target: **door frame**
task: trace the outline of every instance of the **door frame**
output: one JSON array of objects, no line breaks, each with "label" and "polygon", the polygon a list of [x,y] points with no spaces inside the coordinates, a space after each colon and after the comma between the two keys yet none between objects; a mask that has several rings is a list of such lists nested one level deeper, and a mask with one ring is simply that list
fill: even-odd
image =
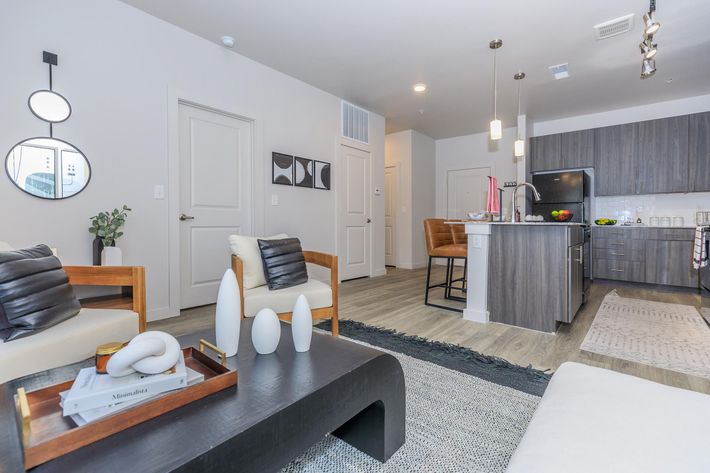
[{"label": "door frame", "polygon": [[[181,268],[180,253],[181,243],[178,217],[180,210],[180,167],[179,144],[179,105],[183,104],[242,120],[250,122],[252,143],[250,160],[253,182],[261,182],[264,167],[257,166],[256,156],[261,154],[261,139],[257,135],[261,121],[260,116],[252,110],[245,110],[249,115],[229,111],[226,107],[215,106],[216,103],[230,102],[216,96],[210,97],[188,93],[168,86],[167,98],[168,178],[166,195],[168,202],[168,273],[169,295],[168,306],[149,311],[149,320],[158,320],[180,315]],[[263,196],[262,186],[252,185],[250,195],[250,225],[254,234],[259,234],[264,225],[264,215],[257,215],[256,200]],[[229,267],[229,262],[225,261],[225,269]]]},{"label": "door frame", "polygon": [[[344,172],[340,172],[341,156],[341,151],[342,147],[347,147],[369,154],[368,191],[370,195],[368,212],[372,221],[370,225],[369,238],[370,252],[368,265],[369,271],[368,277],[373,277],[381,274],[375,274],[374,267],[374,235],[375,219],[373,214],[374,206],[373,179],[373,151],[370,145],[358,142],[341,137],[340,139],[336,140],[335,170],[337,178],[335,189],[335,196],[336,200],[335,211],[336,239],[335,246],[339,261],[339,265],[342,264],[343,258],[341,245],[342,229],[341,225],[342,219],[341,210],[342,208],[341,201],[344,195],[342,190],[345,177]],[[342,271],[338,271],[338,275],[339,281],[342,281]]]},{"label": "door frame", "polygon": [[[400,232],[398,228],[399,224],[402,219],[399,217],[400,207],[399,203],[400,201],[400,190],[401,186],[400,177],[400,162],[390,164],[385,164],[385,169],[390,168],[394,169],[394,177],[396,189],[396,192],[393,196],[392,204],[393,208],[394,226],[393,224],[394,234],[394,247],[393,249],[394,267],[400,267],[399,252],[396,251],[397,246],[397,239]],[[383,193],[384,191],[386,194],[386,181],[385,181]],[[386,253],[385,256],[385,267],[386,263]]]}]

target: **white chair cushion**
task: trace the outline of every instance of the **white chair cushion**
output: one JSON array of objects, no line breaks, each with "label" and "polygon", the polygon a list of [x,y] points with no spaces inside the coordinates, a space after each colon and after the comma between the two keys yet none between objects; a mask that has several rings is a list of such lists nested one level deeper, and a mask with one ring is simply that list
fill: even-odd
[{"label": "white chair cushion", "polygon": [[98,345],[113,341],[128,341],[139,333],[139,319],[136,313],[128,310],[108,309],[89,309],[83,308],[77,315],[63,322],[36,334],[0,344],[0,383],[26,375],[78,362],[93,356]]},{"label": "white chair cushion", "polygon": [[231,252],[242,260],[243,264],[243,283],[244,289],[249,289],[264,285],[266,282],[261,255],[257,240],[262,239],[267,240],[288,238],[287,234],[279,234],[268,237],[256,237],[237,235],[230,235],[229,240]]},{"label": "white chair cushion", "polygon": [[710,472],[710,396],[660,384],[609,370],[569,362],[563,364],[553,377],[506,471],[510,473],[627,473]]},{"label": "white chair cushion", "polygon": [[300,294],[305,294],[311,309],[323,308],[332,306],[332,293],[329,285],[321,281],[313,279],[309,279],[306,283],[288,288],[270,291],[266,285],[244,291],[244,312],[246,317],[254,317],[258,311],[264,308],[270,308],[277,313],[291,312],[297,299]]},{"label": "white chair cushion", "polygon": [[0,241],[0,251],[11,251],[15,248],[12,247],[8,244],[6,242]]}]

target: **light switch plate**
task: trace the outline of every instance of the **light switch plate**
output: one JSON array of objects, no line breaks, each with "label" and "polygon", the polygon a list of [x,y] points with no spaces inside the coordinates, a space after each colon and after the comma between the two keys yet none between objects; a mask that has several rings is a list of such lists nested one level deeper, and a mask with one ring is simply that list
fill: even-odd
[{"label": "light switch plate", "polygon": [[161,200],[165,198],[165,192],[164,185],[160,184],[156,184],[155,186],[154,184],[154,199],[159,200]]},{"label": "light switch plate", "polygon": [[475,248],[481,248],[482,246],[482,237],[479,235],[473,235],[472,238],[472,246]]},{"label": "light switch plate", "polygon": [[279,204],[279,198],[278,194],[272,194],[271,197],[271,205],[274,206],[278,206]]},{"label": "light switch plate", "polygon": [[382,192],[381,188],[377,187],[375,187],[374,190],[374,195],[378,196],[382,194]]}]

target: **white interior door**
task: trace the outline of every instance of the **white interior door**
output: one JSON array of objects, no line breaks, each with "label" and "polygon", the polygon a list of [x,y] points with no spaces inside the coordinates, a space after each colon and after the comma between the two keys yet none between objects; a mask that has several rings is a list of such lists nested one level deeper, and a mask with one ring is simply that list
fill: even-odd
[{"label": "white interior door", "polygon": [[341,178],[341,186],[339,190],[340,199],[340,244],[339,271],[343,280],[356,278],[370,275],[370,258],[371,252],[370,229],[371,225],[370,210],[370,153],[341,144],[340,151],[340,160],[338,167]]},{"label": "white interior door", "polygon": [[463,219],[468,218],[467,213],[474,212],[485,211],[486,206],[488,181],[487,177],[491,174],[489,167],[483,167],[448,171],[447,178],[447,218],[458,219]]},{"label": "white interior door", "polygon": [[385,183],[384,187],[385,209],[385,264],[388,266],[396,266],[396,215],[398,191],[398,183],[399,179],[397,166],[385,166]]},{"label": "white interior door", "polygon": [[228,240],[230,234],[252,234],[252,122],[232,116],[181,103],[179,107],[180,204],[180,217],[181,299],[181,309],[215,302],[219,283],[224,272],[230,266],[230,254]]}]

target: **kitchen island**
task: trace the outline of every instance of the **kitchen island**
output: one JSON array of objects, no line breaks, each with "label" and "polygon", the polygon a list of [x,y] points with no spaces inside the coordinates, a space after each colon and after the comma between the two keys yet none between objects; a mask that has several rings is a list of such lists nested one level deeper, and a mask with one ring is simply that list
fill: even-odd
[{"label": "kitchen island", "polygon": [[468,240],[467,304],[464,313],[464,319],[480,322],[497,322],[545,332],[554,332],[559,322],[571,322],[584,300],[584,225],[576,223],[524,222],[518,223],[502,222],[486,223],[465,223]]}]

